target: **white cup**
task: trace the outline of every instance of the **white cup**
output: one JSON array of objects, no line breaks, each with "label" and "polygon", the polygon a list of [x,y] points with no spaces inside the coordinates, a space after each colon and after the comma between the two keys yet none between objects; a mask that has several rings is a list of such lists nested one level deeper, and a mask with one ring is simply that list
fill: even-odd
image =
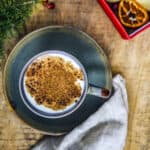
[{"label": "white cup", "polygon": [[[88,94],[100,97],[101,98],[106,99],[110,97],[111,91],[108,90],[104,88],[97,87],[88,83],[88,79],[87,74],[84,68],[84,67],[77,58],[70,54],[59,50],[49,50],[38,54],[33,57],[26,63],[21,72],[19,79],[19,91],[22,99],[25,105],[34,113],[40,116],[47,118],[60,118],[69,115],[79,108],[85,99],[86,95]],[[81,96],[73,103],[69,105],[65,108],[61,110],[54,110],[43,105],[41,105],[37,104],[36,100],[31,96],[26,87],[25,82],[26,78],[25,74],[27,69],[31,64],[39,59],[43,59],[49,57],[57,57],[55,56],[60,57],[67,61],[71,62],[72,65],[76,68],[81,70],[83,74],[83,80],[79,80],[76,82],[79,82],[82,90],[81,92]]]}]

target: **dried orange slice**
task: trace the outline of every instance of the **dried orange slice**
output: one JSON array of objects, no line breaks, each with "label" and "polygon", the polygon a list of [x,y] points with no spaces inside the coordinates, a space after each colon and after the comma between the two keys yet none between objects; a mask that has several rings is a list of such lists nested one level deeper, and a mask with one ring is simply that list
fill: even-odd
[{"label": "dried orange slice", "polygon": [[121,0],[119,6],[119,12],[118,10],[120,20],[123,25],[127,27],[134,28],[140,27],[141,26],[147,22],[149,18],[148,13],[145,9],[146,8],[144,8],[134,0]]}]

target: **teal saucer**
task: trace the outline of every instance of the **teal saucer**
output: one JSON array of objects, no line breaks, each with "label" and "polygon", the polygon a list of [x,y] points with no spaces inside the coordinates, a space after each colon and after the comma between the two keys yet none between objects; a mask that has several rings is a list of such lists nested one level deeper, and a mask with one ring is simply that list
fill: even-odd
[{"label": "teal saucer", "polygon": [[80,107],[74,113],[62,118],[53,119],[51,118],[46,118],[39,116],[32,112],[28,108],[23,102],[20,95],[19,90],[19,77],[23,67],[32,57],[39,53],[43,52],[47,50],[61,50],[71,54],[77,58],[83,65],[87,73],[88,77],[89,83],[98,86],[111,90],[112,86],[112,81],[111,72],[106,56],[102,50],[94,40],[85,33],[76,29],[70,27],[56,26],[49,26],[51,27],[46,27],[35,31],[29,34],[22,39],[14,48],[9,56],[4,69],[3,80],[4,84],[3,85],[5,94],[9,102],[17,114],[21,119],[32,127],[41,131],[45,133],[53,135],[57,135],[62,134],[68,132],[81,123],[85,120],[101,106],[105,101],[105,100],[95,97],[96,96],[87,95],[84,101]]}]

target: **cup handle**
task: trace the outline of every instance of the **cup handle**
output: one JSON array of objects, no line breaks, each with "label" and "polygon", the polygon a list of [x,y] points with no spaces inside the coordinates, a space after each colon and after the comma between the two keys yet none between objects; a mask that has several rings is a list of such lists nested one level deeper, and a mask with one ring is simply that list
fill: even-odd
[{"label": "cup handle", "polygon": [[91,95],[93,95],[104,99],[108,99],[110,97],[111,93],[111,91],[107,89],[103,88],[90,84],[89,85],[88,90],[88,94]]}]

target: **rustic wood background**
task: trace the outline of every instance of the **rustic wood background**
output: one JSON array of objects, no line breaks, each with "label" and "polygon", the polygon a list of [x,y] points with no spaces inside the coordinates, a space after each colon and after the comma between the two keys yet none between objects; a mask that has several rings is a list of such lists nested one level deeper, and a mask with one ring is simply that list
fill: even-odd
[{"label": "rustic wood background", "polygon": [[[56,8],[53,10],[49,10],[45,8],[39,4],[35,7],[31,16],[27,21],[24,27],[23,31],[18,32],[18,35],[6,42],[6,50],[10,52],[19,39],[28,33],[34,30],[45,26],[52,25],[66,25],[75,27],[80,29],[86,32],[95,39],[104,50],[110,61],[112,69],[114,75],[118,73],[122,74],[126,80],[128,94],[129,100],[129,116],[128,133],[125,148],[124,150],[150,150],[150,42],[149,37],[150,33],[150,29],[148,29],[133,39],[129,41],[123,40],[111,22],[102,9],[98,4],[96,0],[55,0]],[[10,110],[4,99],[3,93],[1,89],[0,92],[0,150],[25,150],[30,149],[30,147],[40,139],[43,135],[31,128],[20,120],[15,114],[14,112]],[[0,75],[0,85],[2,89],[2,79]]]}]

